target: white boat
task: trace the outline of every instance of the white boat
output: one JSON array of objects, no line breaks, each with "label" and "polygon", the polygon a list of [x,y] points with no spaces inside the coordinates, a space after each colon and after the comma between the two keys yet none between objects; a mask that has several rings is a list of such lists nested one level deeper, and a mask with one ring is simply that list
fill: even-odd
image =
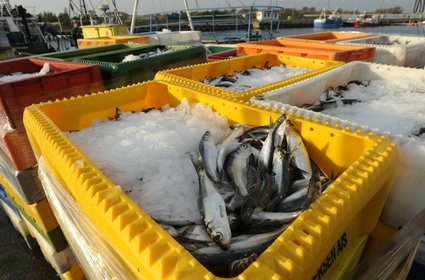
[{"label": "white boat", "polygon": [[325,28],[338,28],[343,26],[343,22],[341,18],[341,16],[337,15],[337,11],[333,11],[328,17],[324,8],[318,18],[314,20],[314,27]]}]

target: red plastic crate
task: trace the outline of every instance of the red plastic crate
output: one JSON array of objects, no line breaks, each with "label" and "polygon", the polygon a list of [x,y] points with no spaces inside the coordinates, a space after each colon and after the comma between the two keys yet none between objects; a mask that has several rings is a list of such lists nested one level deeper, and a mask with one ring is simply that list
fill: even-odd
[{"label": "red plastic crate", "polygon": [[71,62],[50,60],[37,58],[27,58],[23,59],[0,62],[0,75],[6,75],[17,72],[28,73],[34,73],[40,71],[44,64],[49,62],[50,72],[44,75],[26,78],[9,82],[0,82],[0,124],[4,128],[5,124],[13,128],[18,128],[23,126],[22,119],[24,108],[32,104],[95,92],[104,90],[103,82],[99,66],[95,65]]},{"label": "red plastic crate", "polygon": [[265,52],[278,53],[297,56],[327,60],[350,62],[359,60],[364,61],[372,61],[375,54],[375,48],[362,46],[341,45],[317,43],[303,42],[294,41],[282,42],[278,40],[267,40],[269,41],[264,41],[244,43],[237,44],[237,55],[239,56],[257,54]]},{"label": "red plastic crate", "polygon": [[232,49],[234,50],[230,50],[217,53],[210,55],[207,58],[207,62],[211,62],[221,60],[227,59],[235,57],[237,57],[237,53],[236,49]]}]

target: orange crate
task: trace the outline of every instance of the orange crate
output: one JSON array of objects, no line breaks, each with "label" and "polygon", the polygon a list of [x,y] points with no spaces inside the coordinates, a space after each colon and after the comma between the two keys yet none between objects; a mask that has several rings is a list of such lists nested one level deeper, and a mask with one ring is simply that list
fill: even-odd
[{"label": "orange crate", "polygon": [[28,168],[35,166],[37,162],[32,149],[25,130],[23,127],[18,129],[1,129],[0,134],[6,151],[13,164],[15,169],[19,171],[22,171]]},{"label": "orange crate", "polygon": [[296,35],[279,37],[276,39],[280,42],[296,41],[297,42],[307,42],[328,43],[334,43],[339,41],[355,39],[373,36],[376,34],[361,33],[347,32],[319,32],[317,33],[313,33]]},{"label": "orange crate", "polygon": [[370,61],[374,58],[375,52],[375,48],[371,47],[340,45],[333,44],[313,43],[293,41],[283,42],[276,40],[267,40],[269,41],[264,41],[244,43],[237,44],[237,55],[239,56],[255,54],[267,52],[277,53],[312,58],[328,60],[349,62],[359,60],[366,61]]}]

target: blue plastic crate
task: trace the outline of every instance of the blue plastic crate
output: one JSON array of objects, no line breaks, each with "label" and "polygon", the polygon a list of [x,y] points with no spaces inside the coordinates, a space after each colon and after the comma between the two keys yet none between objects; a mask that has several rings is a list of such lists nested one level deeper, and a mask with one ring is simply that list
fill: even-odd
[{"label": "blue plastic crate", "polygon": [[2,185],[0,183],[0,199],[8,205],[17,215],[21,216],[18,210],[12,203],[9,199]]}]

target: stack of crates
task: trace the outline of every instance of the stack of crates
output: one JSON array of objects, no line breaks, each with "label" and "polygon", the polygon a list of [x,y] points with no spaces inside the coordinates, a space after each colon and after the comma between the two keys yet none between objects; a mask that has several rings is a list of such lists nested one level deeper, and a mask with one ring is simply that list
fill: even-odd
[{"label": "stack of crates", "polygon": [[375,54],[375,47],[359,46],[354,46],[331,44],[312,42],[279,39],[265,41],[242,43],[237,44],[237,56],[255,54],[266,52],[278,53],[306,57],[310,58],[330,60],[347,62],[359,60],[366,61],[372,61]]},{"label": "stack of crates", "polygon": [[[98,54],[89,55],[74,60],[74,61],[92,64],[96,64],[100,66],[105,84],[108,89],[115,88],[152,79],[153,79],[157,71],[194,64],[202,63],[206,61],[206,55],[204,46],[188,45],[146,45],[141,47],[119,50]],[[156,52],[159,50],[166,52],[131,61],[123,62],[124,57],[131,55],[135,56],[148,54],[150,52]]]},{"label": "stack of crates", "polygon": [[9,199],[3,187],[0,184],[0,204],[6,214],[11,222],[16,231],[23,237],[28,247],[31,249],[37,248],[38,244],[34,237],[32,236],[21,215],[17,208],[13,204]]},{"label": "stack of crates", "polygon": [[28,58],[0,63],[0,74],[5,75],[16,73],[37,73],[44,66],[48,64],[50,70],[47,74],[25,77],[11,81],[0,82],[0,121],[1,125],[0,134],[0,183],[4,190],[3,201],[13,210],[17,210],[15,220],[20,222],[19,217],[25,223],[27,231],[22,232],[23,237],[28,240],[28,232],[35,238],[47,258],[59,274],[66,273],[77,265],[76,261],[56,220],[46,198],[37,174],[37,162],[32,150],[22,121],[24,108],[34,103],[75,96],[86,93],[100,91],[104,89],[99,67],[95,65],[89,65],[77,63],[48,60],[36,58]]}]

